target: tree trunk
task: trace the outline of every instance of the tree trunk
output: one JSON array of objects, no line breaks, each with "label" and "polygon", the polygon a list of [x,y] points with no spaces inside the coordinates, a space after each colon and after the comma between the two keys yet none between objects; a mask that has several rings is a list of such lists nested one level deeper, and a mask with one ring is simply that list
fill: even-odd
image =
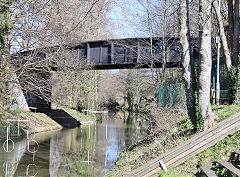
[{"label": "tree trunk", "polygon": [[187,104],[188,114],[195,128],[196,128],[197,124],[196,110],[195,103],[196,102],[194,84],[197,84],[193,81],[195,80],[194,73],[192,57],[191,52],[190,33],[189,28],[189,0],[181,0],[180,3],[180,12],[179,16],[180,26],[180,41],[182,49],[181,58],[182,58],[183,72],[184,81],[185,81],[186,90]]},{"label": "tree trunk", "polygon": [[213,4],[213,5],[215,9],[218,22],[220,31],[218,32],[220,32],[220,36],[221,38],[224,51],[224,54],[226,59],[226,63],[228,71],[230,71],[232,65],[231,60],[230,50],[229,49],[227,40],[224,28],[223,20],[222,15],[220,11],[219,6],[217,0],[215,0]]},{"label": "tree trunk", "polygon": [[[233,28],[234,24],[233,11],[233,0],[227,0],[228,4],[228,16],[229,30],[229,41],[232,41],[233,41]],[[232,50],[232,43],[230,42],[230,45],[229,45],[231,52]]]},{"label": "tree trunk", "polygon": [[233,43],[232,58],[232,62],[233,66],[236,66],[237,68],[238,62],[239,46],[239,0],[235,0],[234,9],[234,26],[233,30],[234,28],[233,37]]},{"label": "tree trunk", "polygon": [[200,129],[204,129],[205,130],[211,126],[213,126],[212,125],[214,121],[213,116],[210,116],[211,110],[210,101],[210,97],[211,75],[212,59],[211,46],[211,0],[200,0],[199,8],[200,24],[199,22],[200,30],[199,34],[200,42],[200,49],[199,53],[200,65],[199,82],[198,99],[199,108],[200,120]]}]

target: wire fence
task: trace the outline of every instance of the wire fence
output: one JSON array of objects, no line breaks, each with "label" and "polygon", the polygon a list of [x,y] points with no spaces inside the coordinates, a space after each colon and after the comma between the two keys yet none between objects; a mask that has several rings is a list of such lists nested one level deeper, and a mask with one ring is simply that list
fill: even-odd
[{"label": "wire fence", "polygon": [[186,98],[184,84],[182,83],[177,83],[173,84],[165,85],[160,85],[159,88],[158,101],[158,105],[161,107],[178,107],[176,106],[185,107],[186,105]]}]

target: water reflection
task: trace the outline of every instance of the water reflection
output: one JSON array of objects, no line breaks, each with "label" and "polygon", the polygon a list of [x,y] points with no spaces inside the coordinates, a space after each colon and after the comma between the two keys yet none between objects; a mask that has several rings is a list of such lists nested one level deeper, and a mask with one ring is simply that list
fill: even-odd
[{"label": "water reflection", "polygon": [[0,144],[1,145],[0,152],[1,165],[2,169],[0,171],[0,176],[6,176],[10,177],[14,176],[15,172],[18,167],[19,162],[21,159],[23,155],[26,150],[26,140],[22,140],[14,143],[15,147],[12,152],[10,152],[6,153],[3,149],[3,142],[4,144],[3,140]]},{"label": "water reflection", "polygon": [[[2,146],[3,142],[0,142],[0,161],[3,168],[0,171],[0,176],[10,177],[13,176],[26,176],[26,170],[33,176],[36,172],[38,176],[42,177],[69,176],[104,176],[113,166],[120,154],[127,146],[131,145],[144,136],[146,131],[141,128],[147,124],[139,117],[129,114],[124,119],[124,115],[119,114],[119,115],[106,116],[100,121],[92,125],[71,129],[62,129],[64,130],[37,134],[34,138],[41,145],[38,151],[35,155],[28,152],[26,149],[27,140],[25,139],[14,140],[15,144],[15,149],[10,153],[3,152]],[[30,170],[29,164],[33,164]],[[118,116],[122,118],[113,118]]]}]

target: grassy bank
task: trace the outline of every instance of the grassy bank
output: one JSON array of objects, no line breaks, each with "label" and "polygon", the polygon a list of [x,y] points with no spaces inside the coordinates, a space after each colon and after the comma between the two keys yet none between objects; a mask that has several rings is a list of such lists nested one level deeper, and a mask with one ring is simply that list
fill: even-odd
[{"label": "grassy bank", "polygon": [[76,110],[69,108],[65,107],[61,108],[73,117],[79,121],[83,124],[87,122],[94,122],[96,119],[96,115],[92,113],[82,113]]},{"label": "grassy bank", "polygon": [[[150,160],[156,157],[165,152],[171,148],[185,141],[193,136],[191,132],[192,128],[191,123],[186,115],[187,114],[179,114],[179,110],[158,110],[152,113],[155,117],[157,116],[160,118],[156,122],[154,129],[159,129],[143,140],[135,145],[131,147],[126,151],[122,152],[115,166],[106,176],[121,176],[140,166]],[[199,165],[206,166],[210,164],[213,159],[224,159],[229,157],[229,153],[235,150],[240,148],[239,142],[239,138],[240,132],[220,142],[216,145],[208,149],[202,153],[189,160],[185,163],[174,169],[170,169],[168,173],[160,172],[160,176],[194,176],[198,170]],[[219,121],[223,120],[235,114],[240,111],[240,106],[236,105],[232,105],[216,106],[214,104],[213,109],[215,114],[219,116]],[[163,115],[162,111],[167,112]]]},{"label": "grassy bank", "polygon": [[220,121],[225,119],[226,118],[227,118],[239,112],[240,112],[240,106],[238,105],[212,105],[212,108],[214,112],[220,119]]},{"label": "grassy bank", "polygon": [[62,127],[45,114],[41,113],[36,113],[28,112],[17,110],[13,111],[9,111],[1,112],[0,115],[0,138],[5,138],[6,134],[6,131],[7,127],[10,127],[10,134],[12,137],[16,137],[17,135],[18,130],[17,126],[17,122],[11,122],[6,119],[19,120],[17,119],[23,120],[27,120],[27,122],[20,122],[20,136],[25,136],[27,129],[30,134],[34,132],[35,131],[36,133],[41,132],[49,131],[59,129],[63,128]]},{"label": "grassy bank", "polygon": [[[11,122],[6,120],[9,119],[17,120],[18,119],[22,120],[26,120],[29,122],[20,122],[20,136],[25,136],[27,129],[30,134],[34,132],[34,131],[37,133],[41,132],[54,130],[62,128],[62,126],[60,125],[51,118],[46,114],[42,113],[37,113],[29,112],[18,110],[13,110],[15,111],[10,111],[0,112],[0,138],[5,138],[6,134],[6,131],[7,127],[10,127],[10,134],[12,137],[16,137],[18,132],[17,123],[18,122]],[[86,115],[77,111],[76,110],[64,107],[60,109],[64,111],[68,114],[79,121],[83,124],[88,123],[92,123],[96,120],[96,116],[94,114],[90,113]]]}]

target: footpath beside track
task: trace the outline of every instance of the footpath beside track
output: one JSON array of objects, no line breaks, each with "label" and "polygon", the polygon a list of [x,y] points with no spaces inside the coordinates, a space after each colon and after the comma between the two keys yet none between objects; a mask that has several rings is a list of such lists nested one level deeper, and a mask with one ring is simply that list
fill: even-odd
[{"label": "footpath beside track", "polygon": [[240,130],[240,113],[237,113],[231,117],[217,124],[209,129],[194,136],[182,144],[179,145],[165,153],[154,159],[125,175],[125,177],[150,177],[154,176],[158,173],[161,168],[162,170],[164,165],[166,168],[170,168],[175,167],[185,162],[185,161],[198,154],[210,147],[214,145],[219,141],[223,140],[225,138],[229,135],[234,133]]}]

